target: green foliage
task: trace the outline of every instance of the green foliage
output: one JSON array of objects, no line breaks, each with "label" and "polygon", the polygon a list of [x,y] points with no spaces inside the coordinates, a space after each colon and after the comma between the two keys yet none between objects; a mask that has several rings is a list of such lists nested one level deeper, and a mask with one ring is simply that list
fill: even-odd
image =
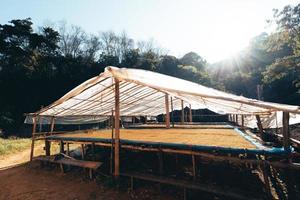
[{"label": "green foliage", "polygon": [[75,26],[68,28],[65,24],[57,30],[50,27],[42,27],[39,32],[34,32],[30,18],[13,20],[8,23],[0,26],[0,128],[9,133],[18,131],[24,120],[24,113],[33,112],[37,110],[43,105],[49,104],[82,82],[101,73],[106,66],[114,66],[149,70],[181,78],[252,98],[257,98],[256,89],[258,84],[264,86],[263,96],[265,100],[293,104],[299,104],[300,100],[300,62],[300,4],[293,7],[288,5],[281,11],[275,10],[273,21],[277,27],[275,32],[270,34],[262,33],[251,40],[249,46],[233,58],[213,64],[208,64],[205,59],[194,52],[189,52],[181,58],[177,58],[171,55],[163,54],[164,50],[154,44],[153,40],[136,42],[127,36],[125,32],[118,34],[111,31],[103,32],[98,36],[87,34],[79,27]]},{"label": "green foliage", "polygon": [[145,42],[139,42],[137,48],[134,44],[134,40],[128,37],[124,31],[121,35],[113,32],[103,32],[99,37],[86,34],[80,27],[72,26],[69,28],[65,25],[59,28],[59,32],[49,27],[42,27],[39,32],[33,32],[31,18],[21,20],[13,20],[8,24],[0,25],[0,89],[2,96],[0,99],[0,128],[5,130],[6,133],[17,133],[24,120],[24,113],[34,112],[39,109],[43,105],[48,105],[79,84],[88,79],[101,73],[106,66],[115,66],[151,70],[197,82],[209,84],[209,78],[208,74],[205,70],[206,61],[195,53],[190,53],[186,55],[181,59],[168,55],[162,55],[163,50],[154,45],[153,41]]}]

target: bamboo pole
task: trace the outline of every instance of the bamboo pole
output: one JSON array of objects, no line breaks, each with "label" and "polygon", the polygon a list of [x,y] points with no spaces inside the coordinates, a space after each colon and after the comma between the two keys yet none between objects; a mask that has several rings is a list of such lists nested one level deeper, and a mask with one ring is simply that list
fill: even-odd
[{"label": "bamboo pole", "polygon": [[290,151],[290,139],[289,122],[289,113],[287,112],[283,112],[282,126],[283,142],[284,149],[287,151]]},{"label": "bamboo pole", "polygon": [[120,111],[120,99],[119,84],[119,80],[117,79],[115,79],[115,121],[115,145],[115,163],[114,174],[118,179],[120,172],[120,162],[119,158],[120,144],[119,145],[120,137],[119,123]]},{"label": "bamboo pole", "polygon": [[36,125],[37,121],[36,123],[36,117],[37,116],[33,117],[33,122],[32,137],[31,150],[30,157],[30,161],[34,160],[33,159],[34,153],[34,143],[35,139]]},{"label": "bamboo pole", "polygon": [[244,115],[241,115],[241,127],[244,129],[245,128],[244,123]]},{"label": "bamboo pole", "polygon": [[181,101],[181,123],[183,126],[184,122],[184,103],[182,99]]},{"label": "bamboo pole", "polygon": [[[51,142],[49,140],[45,139],[45,152],[46,156],[50,156],[51,154]],[[50,127],[50,134],[51,136],[54,130],[54,127],[55,119],[56,118],[52,117]]]},{"label": "bamboo pole", "polygon": [[172,128],[174,128],[174,110],[173,103],[173,99],[171,96],[171,115],[172,121],[171,119],[172,123]]},{"label": "bamboo pole", "polygon": [[259,131],[260,137],[263,141],[263,128],[260,117],[259,115],[256,115],[257,125]]},{"label": "bamboo pole", "polygon": [[192,111],[191,104],[189,104],[189,122],[190,122],[194,121],[192,119]]},{"label": "bamboo pole", "polygon": [[170,119],[169,104],[169,99],[168,94],[165,94],[165,105],[166,119],[165,120],[166,124],[166,128],[170,128]]},{"label": "bamboo pole", "polygon": [[110,171],[112,175],[113,173],[113,160],[114,154],[113,156],[114,150],[113,152],[114,148],[114,125],[113,120],[114,122],[113,118],[114,116],[114,112],[112,109],[111,114],[111,121],[110,119],[111,123],[111,148],[110,163]]},{"label": "bamboo pole", "polygon": [[56,118],[52,117],[51,122],[50,132],[52,133],[54,130],[55,123],[55,119]]}]

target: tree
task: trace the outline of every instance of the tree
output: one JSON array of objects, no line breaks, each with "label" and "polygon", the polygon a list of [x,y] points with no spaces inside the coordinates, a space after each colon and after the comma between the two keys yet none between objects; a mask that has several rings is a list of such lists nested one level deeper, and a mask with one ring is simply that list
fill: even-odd
[{"label": "tree", "polygon": [[207,63],[203,58],[196,53],[194,52],[190,52],[186,54],[180,59],[181,64],[184,65],[188,65],[193,66],[197,68],[197,70],[203,70],[205,67]]}]

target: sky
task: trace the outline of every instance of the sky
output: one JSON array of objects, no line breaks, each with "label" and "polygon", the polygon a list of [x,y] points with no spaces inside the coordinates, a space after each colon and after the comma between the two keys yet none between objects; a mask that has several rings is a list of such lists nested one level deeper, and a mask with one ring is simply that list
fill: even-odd
[{"label": "sky", "polygon": [[250,39],[262,32],[270,32],[271,28],[267,26],[266,20],[272,18],[273,13],[272,9],[276,8],[280,9],[289,4],[296,5],[300,0],[105,0],[6,0],[0,0],[0,24],[4,24],[13,19],[31,18],[35,27],[46,25],[50,22],[56,23],[62,21],[82,27],[86,32],[96,34],[102,31],[112,30],[117,32],[126,31],[128,35],[136,41],[152,39],[171,54],[177,57],[181,57],[186,53],[193,51],[197,53],[211,63],[230,57],[247,46]]}]

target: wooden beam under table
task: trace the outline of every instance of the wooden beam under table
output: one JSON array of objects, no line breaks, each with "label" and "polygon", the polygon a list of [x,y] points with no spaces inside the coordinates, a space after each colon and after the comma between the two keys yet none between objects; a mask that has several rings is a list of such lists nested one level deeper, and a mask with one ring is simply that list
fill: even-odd
[{"label": "wooden beam under table", "polygon": [[120,142],[120,131],[119,126],[120,108],[120,98],[119,85],[119,81],[118,79],[114,79],[115,81],[115,121],[115,141],[114,145],[115,149],[114,154],[115,152],[114,160],[115,158],[114,173],[115,177],[118,178],[120,173],[120,162],[119,157],[120,145],[119,140]]}]

